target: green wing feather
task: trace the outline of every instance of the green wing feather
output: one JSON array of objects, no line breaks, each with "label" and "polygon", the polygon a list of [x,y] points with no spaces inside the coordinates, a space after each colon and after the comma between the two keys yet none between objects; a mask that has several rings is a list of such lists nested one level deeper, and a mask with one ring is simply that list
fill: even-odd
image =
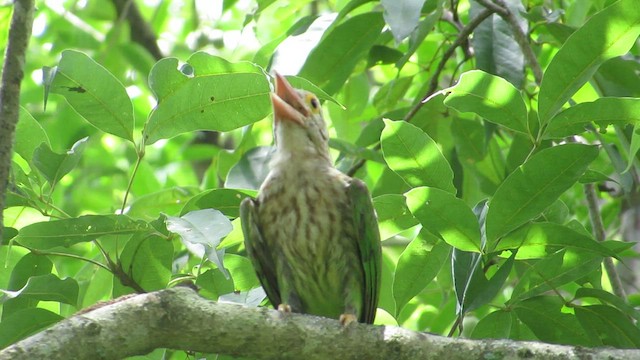
[{"label": "green wing feather", "polygon": [[363,303],[363,309],[359,321],[365,323],[373,323],[377,307],[378,301],[381,278],[381,246],[379,230],[370,195],[365,184],[360,179],[352,179],[347,189],[348,196],[352,204],[353,216],[358,237],[358,247],[360,254],[360,259],[363,269],[364,276]]},{"label": "green wing feather", "polygon": [[245,247],[261,284],[273,306],[276,307],[281,304],[281,298],[278,286],[274,264],[270,251],[260,231],[257,210],[258,203],[254,200],[250,198],[245,198],[240,205],[240,213]]}]

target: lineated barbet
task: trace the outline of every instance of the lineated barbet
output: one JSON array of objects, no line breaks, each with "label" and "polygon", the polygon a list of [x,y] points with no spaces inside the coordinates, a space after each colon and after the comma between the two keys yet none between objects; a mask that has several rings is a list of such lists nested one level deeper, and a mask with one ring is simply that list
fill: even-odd
[{"label": "lineated barbet", "polygon": [[370,195],[363,181],[343,174],[334,167],[329,151],[328,134],[318,98],[310,92],[293,88],[283,76],[275,74],[276,90],[271,96],[274,113],[274,133],[276,149],[269,173],[255,200],[248,198],[243,201],[240,210],[246,249],[270,302],[281,311],[304,313],[339,319],[343,326],[353,322],[373,323],[377,306],[380,286],[381,250],[379,230]]}]

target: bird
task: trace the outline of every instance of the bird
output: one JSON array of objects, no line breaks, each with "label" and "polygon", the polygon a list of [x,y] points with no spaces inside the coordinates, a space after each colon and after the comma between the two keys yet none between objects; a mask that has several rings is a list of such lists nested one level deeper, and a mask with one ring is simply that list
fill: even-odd
[{"label": "bird", "polygon": [[373,324],[379,297],[381,274],[381,245],[379,229],[370,193],[362,180],[347,176],[335,168],[329,150],[329,137],[318,97],[306,90],[294,89],[284,76],[275,73],[275,91],[270,94],[273,108],[275,150],[267,176],[261,186],[255,199],[248,197],[241,202],[240,213],[246,251],[271,304],[283,313],[301,313],[337,319],[344,327],[354,322]]}]

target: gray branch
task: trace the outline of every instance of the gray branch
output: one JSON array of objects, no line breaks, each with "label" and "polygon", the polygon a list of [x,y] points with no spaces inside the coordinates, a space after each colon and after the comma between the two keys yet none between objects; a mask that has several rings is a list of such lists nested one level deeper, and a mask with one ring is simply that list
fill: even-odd
[{"label": "gray branch", "polygon": [[16,125],[19,118],[20,92],[22,80],[24,76],[24,67],[28,43],[31,33],[34,15],[34,0],[16,0],[14,4],[13,13],[9,30],[7,47],[5,53],[2,77],[0,87],[0,239],[2,239],[3,218],[2,211],[5,206],[5,199],[11,166],[12,150],[15,134]]},{"label": "gray branch", "polygon": [[455,339],[407,330],[398,327],[352,324],[345,328],[336,320],[296,314],[283,315],[274,310],[213,302],[202,298],[189,288],[180,287],[118,299],[108,304],[74,316],[0,351],[0,360],[19,359],[119,359],[129,356],[145,354],[157,348],[167,348],[266,359],[453,359],[486,359],[490,358],[511,359],[640,359],[640,350],[624,350],[608,348],[595,349],[530,342],[520,342],[505,340],[479,340]]}]

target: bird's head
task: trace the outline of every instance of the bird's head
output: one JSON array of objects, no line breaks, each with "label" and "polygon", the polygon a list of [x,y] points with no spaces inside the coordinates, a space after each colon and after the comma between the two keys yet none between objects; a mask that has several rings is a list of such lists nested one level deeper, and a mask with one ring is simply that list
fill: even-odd
[{"label": "bird's head", "polygon": [[275,73],[276,91],[270,95],[274,111],[274,132],[278,151],[294,156],[299,155],[306,157],[319,157],[330,161],[328,146],[328,134],[321,110],[319,99],[312,93],[304,90],[294,89],[282,75]]}]

